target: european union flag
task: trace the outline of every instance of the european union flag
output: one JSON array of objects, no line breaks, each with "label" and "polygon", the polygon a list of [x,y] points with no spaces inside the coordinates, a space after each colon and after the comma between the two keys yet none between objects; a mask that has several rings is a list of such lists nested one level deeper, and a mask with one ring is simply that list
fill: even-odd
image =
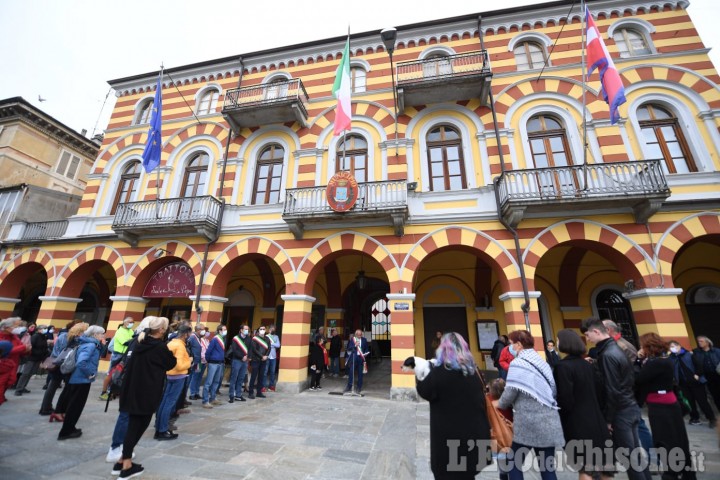
[{"label": "european union flag", "polygon": [[150,128],[148,132],[148,136],[147,143],[142,155],[144,169],[148,173],[152,172],[160,164],[160,160],[162,147],[162,136],[161,132],[162,126],[162,113],[161,84],[162,72],[158,79],[156,93],[154,99],[150,124]]}]

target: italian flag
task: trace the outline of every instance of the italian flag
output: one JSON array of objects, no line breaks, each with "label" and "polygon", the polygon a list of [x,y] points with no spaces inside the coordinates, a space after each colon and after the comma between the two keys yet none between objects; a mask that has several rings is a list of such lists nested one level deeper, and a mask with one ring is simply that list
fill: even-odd
[{"label": "italian flag", "polygon": [[333,85],[332,92],[337,101],[337,105],[334,126],[334,135],[336,136],[347,130],[350,130],[351,122],[351,83],[349,59],[349,35],[341,59],[336,72],[336,77]]}]

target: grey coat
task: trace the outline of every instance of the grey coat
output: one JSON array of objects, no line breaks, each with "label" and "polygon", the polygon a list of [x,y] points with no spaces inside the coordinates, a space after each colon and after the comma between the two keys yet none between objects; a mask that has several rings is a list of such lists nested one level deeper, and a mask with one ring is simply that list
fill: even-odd
[{"label": "grey coat", "polygon": [[544,405],[522,391],[509,387],[504,390],[499,402],[498,407],[505,409],[512,407],[514,416],[513,429],[513,441],[526,446],[537,447],[562,447],[565,443],[560,418],[558,411]]}]

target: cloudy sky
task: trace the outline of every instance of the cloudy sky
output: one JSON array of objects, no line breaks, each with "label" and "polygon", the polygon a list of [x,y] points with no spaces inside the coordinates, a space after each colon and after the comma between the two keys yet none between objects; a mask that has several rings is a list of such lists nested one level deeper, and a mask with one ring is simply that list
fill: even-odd
[{"label": "cloudy sky", "polygon": [[[0,98],[20,96],[76,130],[87,129],[89,135],[106,127],[116,97],[111,92],[103,108],[109,89],[108,80],[154,71],[163,63],[167,68],[269,48],[343,35],[349,24],[354,33],[423,21],[536,3],[530,0],[505,0],[501,3],[485,0],[366,0],[355,2],[343,2],[323,0],[258,2],[233,0],[206,0],[200,3],[181,0],[0,0],[0,28],[5,44],[1,51]],[[689,12],[706,46],[714,48],[710,55],[716,67],[720,65],[720,29],[717,24],[720,12],[720,0],[691,0]],[[38,95],[47,100],[40,104]]]}]

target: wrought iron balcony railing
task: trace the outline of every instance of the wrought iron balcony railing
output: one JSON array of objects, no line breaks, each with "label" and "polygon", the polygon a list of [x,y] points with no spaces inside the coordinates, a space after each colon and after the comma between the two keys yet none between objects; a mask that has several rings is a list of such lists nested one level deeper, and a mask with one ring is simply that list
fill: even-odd
[{"label": "wrought iron balcony railing", "polygon": [[534,205],[565,204],[570,201],[587,203],[610,202],[617,202],[626,206],[633,206],[633,202],[648,200],[655,202],[660,202],[669,196],[670,192],[660,160],[643,160],[637,161],[567,166],[507,171],[496,180],[501,208],[505,213],[515,205],[530,209]]},{"label": "wrought iron balcony railing", "polygon": [[409,84],[431,80],[451,78],[490,72],[488,57],[486,50],[482,51],[438,57],[434,57],[421,60],[401,62],[396,65],[397,81],[399,87]]},{"label": "wrought iron balcony railing", "polygon": [[57,221],[35,222],[28,222],[25,227],[19,240],[42,240],[54,238],[59,238],[63,236],[67,230],[68,224],[68,220],[55,220]]},{"label": "wrought iron balcony railing", "polygon": [[402,234],[404,223],[407,217],[407,180],[393,181],[369,182],[358,184],[358,199],[352,209],[344,213],[338,213],[332,210],[327,201],[325,186],[287,189],[283,213],[283,219],[290,225],[291,229],[297,238],[302,238],[304,224],[315,221],[320,222],[332,221],[333,219],[360,220],[371,218],[385,217],[390,218],[397,234]]},{"label": "wrought iron balcony railing", "polygon": [[307,119],[307,105],[309,98],[301,79],[291,79],[286,81],[235,88],[226,92],[222,113],[230,122],[234,129],[273,123],[280,123],[295,120],[305,126]]},{"label": "wrought iron balcony railing", "polygon": [[206,237],[212,237],[217,234],[219,223],[222,202],[213,196],[200,196],[198,197],[177,198],[123,203],[119,204],[114,219],[112,228],[131,243],[136,242],[138,237],[144,234],[151,234],[170,229],[176,233],[186,233],[196,231]]}]

